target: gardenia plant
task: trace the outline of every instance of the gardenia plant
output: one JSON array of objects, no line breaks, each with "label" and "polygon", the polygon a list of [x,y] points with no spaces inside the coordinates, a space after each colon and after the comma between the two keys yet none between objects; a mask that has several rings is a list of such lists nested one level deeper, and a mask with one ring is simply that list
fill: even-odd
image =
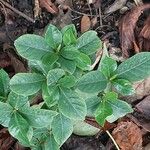
[{"label": "gardenia plant", "polygon": [[[28,73],[19,73],[13,76],[10,81],[8,74],[4,70],[0,69],[0,124],[8,128],[10,134],[18,140],[24,147],[29,147],[33,150],[58,150],[66,140],[70,137],[73,132],[75,123],[84,121],[86,116],[95,117],[96,120],[102,127],[107,119],[108,122],[113,122],[129,113],[133,112],[131,106],[118,98],[118,94],[125,95],[131,95],[135,92],[132,86],[132,83],[146,78],[150,75],[150,53],[148,52],[139,53],[125,61],[118,66],[116,61],[111,58],[107,55],[103,55],[101,61],[97,70],[91,70],[91,66],[94,54],[98,49],[102,49],[102,44],[95,31],[87,31],[79,37],[77,36],[77,32],[74,25],[69,25],[65,27],[60,31],[54,25],[49,25],[43,37],[32,34],[24,34],[15,41],[15,46],[18,54],[27,60],[30,70]],[[37,105],[31,105],[33,97],[39,94],[42,95],[43,102]]]}]

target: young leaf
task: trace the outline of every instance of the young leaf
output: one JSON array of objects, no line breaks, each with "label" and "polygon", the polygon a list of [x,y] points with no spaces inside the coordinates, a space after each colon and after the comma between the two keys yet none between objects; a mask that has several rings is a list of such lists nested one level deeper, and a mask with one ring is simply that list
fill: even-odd
[{"label": "young leaf", "polygon": [[56,141],[60,146],[69,138],[73,131],[73,125],[72,121],[68,118],[61,114],[58,114],[58,115],[54,117],[51,127],[52,127],[52,131],[55,139]]},{"label": "young leaf", "polygon": [[45,55],[50,53],[51,52],[52,52],[51,48],[48,45],[43,37],[36,35],[30,34],[32,35],[28,34],[26,34],[21,36],[15,41],[15,43],[14,44],[19,54],[23,57],[29,60],[39,60]]},{"label": "young leaf", "polygon": [[62,78],[58,81],[58,84],[63,87],[70,88],[74,86],[76,82],[76,78],[72,75],[67,75],[69,76],[66,76]]},{"label": "young leaf", "polygon": [[59,150],[59,146],[57,142],[55,140],[53,134],[49,134],[51,135],[47,136],[46,141],[44,143],[44,149],[47,150]]},{"label": "young leaf", "polygon": [[42,89],[42,96],[44,100],[44,101],[49,108],[55,105],[59,99],[59,91],[58,87],[52,87],[51,90],[49,86],[49,90],[48,92],[48,88],[46,84],[43,84]]},{"label": "young leaf", "polygon": [[78,69],[79,68],[83,70],[89,70],[91,65],[91,60],[89,56],[83,53],[79,53],[81,54],[75,59]]},{"label": "young leaf", "polygon": [[4,127],[8,127],[9,122],[13,111],[13,109],[10,105],[6,103],[0,102],[0,124],[4,126]]},{"label": "young leaf", "polygon": [[77,93],[69,89],[65,88],[60,90],[60,95],[61,99],[58,102],[59,109],[62,114],[67,117],[71,119],[76,119],[83,120],[85,118],[86,114],[86,106],[85,101],[78,96]]},{"label": "young leaf", "polygon": [[58,28],[51,24],[50,24],[47,29],[45,35],[45,39],[48,45],[53,49],[57,49],[58,47],[62,42],[62,34],[58,29]]},{"label": "young leaf", "polygon": [[128,113],[132,113],[133,111],[132,107],[127,103],[123,101],[116,99],[117,100],[111,99],[113,100],[108,100],[107,103],[109,104],[113,111],[113,114],[107,117],[106,120],[111,123],[115,121],[119,118],[123,117],[124,116]]},{"label": "young leaf", "polygon": [[18,113],[14,113],[11,117],[11,120],[10,120],[8,129],[11,135],[19,140],[19,142],[25,146],[30,146],[30,141],[33,134],[33,130],[29,125],[25,119]]},{"label": "young leaf", "polygon": [[65,58],[71,60],[73,60],[77,58],[80,54],[80,53],[77,49],[77,48],[71,45],[69,46],[64,47],[61,51],[61,55]]},{"label": "young leaf", "polygon": [[128,80],[131,82],[138,81],[148,77],[150,74],[150,52],[143,52],[139,53],[128,59],[119,65],[118,70],[117,68],[117,72],[118,76],[116,77]]},{"label": "young leaf", "polygon": [[25,106],[28,106],[29,108],[30,105],[28,101],[28,97],[23,97],[25,96],[18,95],[12,92],[10,92],[8,96],[8,100],[7,101],[15,110],[19,110],[21,108]]},{"label": "young leaf", "polygon": [[13,92],[18,94],[20,95],[27,96],[32,95],[39,91],[41,89],[42,85],[42,84],[46,79],[45,77],[40,74],[34,73],[19,73],[15,75],[15,77],[14,75],[10,81],[10,87]]},{"label": "young leaf", "polygon": [[0,101],[5,101],[8,93],[9,91],[9,82],[10,80],[8,75],[2,68],[0,71]]},{"label": "young leaf", "polygon": [[97,110],[96,109],[95,117],[97,122],[102,126],[104,126],[105,122],[107,117],[111,115],[113,112],[112,108],[111,108],[110,104],[106,103],[105,101],[101,101],[101,102]]},{"label": "young leaf", "polygon": [[[54,53],[50,53],[50,54],[43,56],[42,61],[42,63],[50,68],[55,62],[58,62],[56,61],[60,58],[59,57],[58,55]],[[50,69],[49,68],[49,70],[50,70]]]},{"label": "young leaf", "polygon": [[63,69],[55,68],[57,69],[53,69],[48,72],[47,78],[47,82],[48,88],[50,85],[50,87],[55,85],[58,81],[59,79],[65,75],[65,73]]},{"label": "young leaf", "polygon": [[77,43],[76,45],[78,49],[79,50],[84,53],[88,55],[92,54],[98,50],[101,46],[101,42],[97,35],[98,34],[94,31],[87,31],[89,32],[85,32],[82,36],[77,39]]},{"label": "young leaf", "polygon": [[117,91],[118,92],[123,95],[131,95],[135,93],[135,92],[134,88],[133,88],[131,83],[127,80],[123,79],[116,79],[112,81],[112,85],[114,86]]},{"label": "young leaf", "polygon": [[103,60],[102,58],[102,60],[99,67],[100,71],[109,79],[114,71],[117,69],[117,62],[111,58],[106,56],[105,56]]},{"label": "young leaf", "polygon": [[74,25],[75,24],[70,24],[72,25],[68,25],[63,28],[61,32],[62,32],[63,36],[63,43],[66,45],[70,45],[76,43],[77,33],[76,29]]},{"label": "young leaf", "polygon": [[47,127],[47,126],[51,125],[52,119],[53,121],[53,117],[57,115],[57,112],[49,110],[34,108],[30,107],[32,108],[30,108],[25,107],[20,110],[21,115],[25,118],[32,127],[39,128]]},{"label": "young leaf", "polygon": [[76,68],[76,62],[73,60],[69,60],[62,57],[60,57],[58,61],[59,61],[60,64],[62,69],[63,69],[71,74],[73,74],[75,72]]},{"label": "young leaf", "polygon": [[94,93],[99,92],[105,89],[107,85],[107,80],[105,76],[99,71],[92,71],[82,76],[77,83],[77,88],[82,91],[85,92],[90,92]]}]

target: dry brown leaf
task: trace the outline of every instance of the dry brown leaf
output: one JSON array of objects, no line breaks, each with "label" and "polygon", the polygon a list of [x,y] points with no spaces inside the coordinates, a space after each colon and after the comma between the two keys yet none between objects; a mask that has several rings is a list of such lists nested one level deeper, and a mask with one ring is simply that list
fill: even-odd
[{"label": "dry brown leaf", "polygon": [[139,129],[137,125],[132,122],[120,122],[117,126],[113,131],[112,134],[115,140],[121,149],[122,150],[142,150],[142,133],[140,129]]},{"label": "dry brown leaf", "polygon": [[[123,18],[120,23],[119,29],[120,33],[121,46],[123,55],[126,57],[129,57],[129,53],[128,50],[131,49],[136,48],[136,51],[138,51],[138,49],[139,48],[135,47],[136,39],[135,41],[134,30],[136,25],[136,21],[137,22],[139,17],[144,10],[150,8],[150,4],[146,4],[141,6],[136,7],[126,14]],[[137,47],[137,44],[136,45]]]},{"label": "dry brown leaf", "polygon": [[139,43],[140,46],[140,49],[142,49],[146,51],[149,51],[150,49],[150,15],[145,22],[144,26],[140,33],[139,38],[140,43],[139,41],[140,45]]},{"label": "dry brown leaf", "polygon": [[85,15],[84,15],[81,20],[81,33],[83,33],[89,30],[91,26],[91,21],[89,17]]},{"label": "dry brown leaf", "polygon": [[53,14],[57,14],[58,12],[58,8],[54,5],[55,4],[50,1],[52,0],[39,0],[40,7],[43,8],[44,8],[49,12]]}]

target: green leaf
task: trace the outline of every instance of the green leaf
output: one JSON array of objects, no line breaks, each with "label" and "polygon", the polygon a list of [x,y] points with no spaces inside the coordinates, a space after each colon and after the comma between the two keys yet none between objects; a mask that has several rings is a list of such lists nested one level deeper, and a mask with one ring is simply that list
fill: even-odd
[{"label": "green leaf", "polygon": [[59,57],[58,55],[54,53],[49,53],[51,54],[45,55],[42,59],[42,63],[47,66],[49,66],[49,69],[56,61],[57,63],[57,61]]},{"label": "green leaf", "polygon": [[44,143],[44,149],[47,150],[59,150],[59,146],[55,140],[53,134],[50,134],[50,137],[49,135]]},{"label": "green leaf", "polygon": [[85,100],[87,108],[87,116],[92,117],[94,117],[94,115],[99,105],[101,100],[99,96],[98,98],[97,94],[96,96],[92,96],[86,99]]},{"label": "green leaf", "polygon": [[102,58],[102,60],[99,67],[101,72],[108,78],[110,78],[114,72],[117,68],[117,62],[111,58],[106,56],[105,56],[103,60]]},{"label": "green leaf", "polygon": [[11,120],[10,120],[8,129],[11,135],[19,140],[19,142],[25,146],[30,146],[30,141],[32,137],[33,133],[33,129],[32,129],[24,118],[18,113],[14,113],[11,117]]},{"label": "green leaf", "polygon": [[131,83],[127,80],[123,79],[116,79],[112,81],[112,85],[114,86],[117,91],[118,92],[123,95],[131,95],[135,93],[135,89],[133,88]]},{"label": "green leaf", "polygon": [[62,57],[60,57],[58,61],[59,61],[60,64],[62,69],[63,69],[71,74],[73,74],[75,72],[76,68],[76,62],[73,60],[69,60]]},{"label": "green leaf", "polygon": [[62,34],[58,29],[58,28],[51,24],[50,24],[47,29],[45,35],[45,39],[47,43],[51,48],[56,49],[57,49],[62,42]]},{"label": "green leaf", "polygon": [[8,103],[16,110],[20,110],[19,109],[25,106],[29,106],[28,107],[30,106],[28,99],[28,97],[23,97],[25,96],[18,95],[12,92],[10,92],[8,96],[8,101],[7,99]]},{"label": "green leaf", "polygon": [[117,99],[115,100],[111,99],[113,100],[108,100],[107,103],[109,104],[113,111],[113,114],[107,117],[106,120],[111,123],[117,120],[117,119],[122,117],[129,113],[132,113],[133,111],[132,107],[127,103],[123,101]]},{"label": "green leaf", "polygon": [[104,126],[106,119],[106,117],[110,116],[113,112],[112,108],[111,108],[110,104],[106,103],[105,101],[101,101],[101,102],[97,110],[96,109],[95,117],[97,122],[102,126]]},{"label": "green leaf", "polygon": [[19,54],[23,57],[29,60],[39,60],[45,55],[53,51],[51,49],[48,45],[43,37],[37,35],[31,34],[26,34],[21,36],[15,41],[15,43],[14,44]]},{"label": "green leaf", "polygon": [[72,121],[68,118],[61,114],[58,114],[58,115],[54,117],[51,127],[52,127],[52,131],[55,139],[58,144],[61,145],[69,138],[73,131],[73,125]]},{"label": "green leaf", "polygon": [[94,93],[99,92],[105,89],[107,85],[107,80],[105,76],[99,71],[92,71],[82,76],[77,83],[77,88],[82,91],[85,92],[90,92]]},{"label": "green leaf", "polygon": [[92,54],[98,50],[98,49],[102,47],[102,45],[100,39],[98,37],[96,32],[94,31],[87,31],[89,32],[85,32],[82,36],[77,39],[77,45],[76,45],[78,49],[79,50],[84,53],[88,55]]},{"label": "green leaf", "polygon": [[72,75],[68,75],[64,77],[59,80],[58,83],[61,84],[59,85],[63,87],[70,88],[74,86],[76,82],[76,78]]},{"label": "green leaf", "polygon": [[59,109],[62,114],[67,117],[71,119],[76,119],[83,120],[85,118],[87,110],[86,111],[86,106],[85,101],[78,96],[77,93],[69,89],[65,89],[65,88],[60,90],[60,95],[61,99],[58,102]]},{"label": "green leaf", "polygon": [[46,84],[43,84],[42,89],[42,96],[44,100],[44,101],[49,108],[55,105],[56,104],[57,104],[58,99],[59,101],[59,91],[58,87],[52,87],[50,91],[50,87],[49,86],[49,90],[48,92],[48,88]]},{"label": "green leaf", "polygon": [[10,105],[6,103],[0,102],[0,124],[4,126],[4,127],[8,127],[9,122],[13,111],[13,109]]},{"label": "green leaf", "polygon": [[63,36],[63,43],[66,45],[68,45],[76,43],[77,33],[76,29],[74,25],[75,24],[70,24],[72,25],[68,25],[63,28],[61,32],[62,32]]},{"label": "green leaf", "polygon": [[10,80],[8,74],[2,69],[0,69],[0,101],[5,101],[8,93],[9,91],[9,82]]},{"label": "green leaf", "polygon": [[57,69],[53,69],[48,72],[47,78],[47,82],[48,88],[50,85],[50,87],[55,85],[58,81],[59,79],[65,75],[65,73],[63,69],[55,68]]},{"label": "green leaf", "polygon": [[53,117],[57,115],[57,112],[49,110],[34,108],[30,107],[32,108],[27,108],[25,107],[20,110],[21,115],[25,118],[32,127],[39,128],[47,127],[47,126],[51,125],[51,123],[53,119]]},{"label": "green leaf", "polygon": [[43,75],[35,73],[19,73],[17,74],[11,78],[10,83],[10,87],[13,92],[18,94],[21,95],[25,96],[32,95],[36,93],[41,89],[42,85],[42,84],[46,79]]},{"label": "green leaf", "polygon": [[105,93],[105,95],[101,98],[105,101],[109,101],[118,99],[118,94],[114,92],[109,92]]},{"label": "green leaf", "polygon": [[83,53],[80,53],[79,57],[76,58],[76,61],[77,67],[83,70],[89,70],[91,65],[91,60],[89,56]]},{"label": "green leaf", "polygon": [[80,53],[77,49],[77,48],[71,45],[69,46],[65,46],[61,51],[61,55],[65,58],[71,60],[73,60],[77,58],[80,54]]},{"label": "green leaf", "polygon": [[139,53],[128,59],[119,65],[118,70],[117,68],[117,72],[118,76],[116,77],[128,80],[131,82],[137,81],[147,78],[149,75],[150,77],[150,52],[142,52],[140,53]]}]

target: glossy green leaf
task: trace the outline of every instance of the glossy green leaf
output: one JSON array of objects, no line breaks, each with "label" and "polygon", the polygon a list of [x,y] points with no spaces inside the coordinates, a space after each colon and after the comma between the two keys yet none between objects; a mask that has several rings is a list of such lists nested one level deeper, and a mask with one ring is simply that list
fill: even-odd
[{"label": "glossy green leaf", "polygon": [[17,74],[11,78],[10,83],[10,87],[12,91],[20,95],[29,96],[27,95],[32,95],[39,91],[41,89],[42,85],[42,84],[46,79],[45,77],[39,74],[35,73],[19,73]]},{"label": "glossy green leaf", "polygon": [[77,67],[83,70],[89,70],[91,65],[91,60],[89,56],[83,53],[80,53],[79,57],[76,58],[76,61]]},{"label": "glossy green leaf", "polygon": [[4,127],[8,127],[9,122],[13,111],[13,109],[10,105],[6,103],[0,102],[0,124],[4,126]]},{"label": "glossy green leaf", "polygon": [[52,131],[55,139],[58,144],[61,145],[70,137],[73,131],[73,124],[71,120],[63,115],[62,114],[59,114],[55,117],[54,117],[51,127],[52,127]]},{"label": "glossy green leaf", "polygon": [[110,78],[114,72],[117,68],[117,62],[111,58],[106,56],[105,56],[103,60],[102,58],[102,62],[101,60],[99,68],[102,73],[108,78]]},{"label": "glossy green leaf", "polygon": [[18,113],[14,113],[11,117],[11,120],[10,120],[8,129],[10,134],[14,137],[18,139],[20,143],[24,145],[25,146],[30,146],[30,141],[32,137],[33,133],[33,129],[32,129],[24,118]]},{"label": "glossy green leaf", "polygon": [[133,111],[132,107],[127,103],[123,101],[117,99],[115,100],[108,100],[107,103],[109,104],[113,111],[113,114],[107,117],[106,120],[111,123],[124,116],[129,113],[132,113]]},{"label": "glossy green leaf", "polygon": [[55,49],[59,48],[58,47],[62,42],[62,34],[58,29],[58,28],[51,24],[50,24],[47,29],[45,35],[45,39],[47,43],[51,48]]},{"label": "glossy green leaf", "polygon": [[72,75],[68,75],[64,77],[59,80],[58,84],[63,87],[70,88],[74,86],[76,82],[76,78]]},{"label": "glossy green leaf", "polygon": [[21,108],[25,106],[29,106],[28,107],[30,106],[28,99],[28,97],[23,97],[25,96],[18,95],[12,92],[10,92],[8,96],[8,100],[7,101],[15,110],[19,110]]},{"label": "glossy green leaf", "polygon": [[82,36],[77,39],[77,43],[76,45],[78,49],[79,50],[84,53],[88,55],[89,55],[95,52],[100,48],[101,48],[102,45],[100,39],[98,37],[96,32],[94,31],[88,31],[86,32],[85,32]]},{"label": "glossy green leaf", "polygon": [[112,81],[112,85],[114,86],[117,91],[118,92],[123,95],[131,95],[135,93],[135,89],[133,88],[131,83],[127,80],[123,79],[116,79]]},{"label": "glossy green leaf", "polygon": [[61,51],[61,55],[65,58],[71,60],[76,59],[80,54],[80,53],[77,49],[77,48],[71,45],[69,46],[64,47]]},{"label": "glossy green leaf", "polygon": [[65,73],[63,69],[55,68],[57,69],[53,69],[48,72],[47,79],[47,85],[51,87],[52,86],[53,86],[57,83],[59,79],[65,75]]},{"label": "glossy green leaf", "polygon": [[2,69],[0,69],[0,101],[6,101],[6,98],[9,91],[9,82],[10,80],[8,74]]},{"label": "glossy green leaf", "polygon": [[63,38],[63,43],[66,45],[70,45],[76,43],[77,33],[76,29],[74,25],[75,24],[73,24],[65,26],[62,30]]},{"label": "glossy green leaf", "polygon": [[116,77],[128,80],[131,82],[137,81],[147,78],[149,75],[150,77],[150,52],[142,52],[140,53],[139,53],[128,59],[119,65],[118,70],[117,68],[117,72],[118,76]]},{"label": "glossy green leaf", "polygon": [[39,60],[45,55],[53,51],[51,49],[48,45],[43,37],[37,35],[31,34],[26,34],[21,36],[15,41],[15,43],[14,44],[16,48],[18,53],[23,57],[29,60]]},{"label": "glossy green leaf", "polygon": [[62,57],[60,57],[58,61],[59,61],[60,64],[62,69],[63,69],[71,74],[73,74],[75,72],[76,68],[76,62],[73,60],[69,60]]},{"label": "glossy green leaf", "polygon": [[101,101],[101,102],[97,110],[96,109],[95,117],[97,122],[102,126],[104,126],[105,122],[107,117],[111,115],[113,112],[112,108],[111,108],[110,104],[106,103],[105,101]]},{"label": "glossy green leaf", "polygon": [[30,125],[36,128],[41,128],[46,127],[50,125],[51,125],[51,123],[53,119],[53,117],[57,115],[57,112],[50,110],[41,109],[35,108],[27,108],[25,107],[21,109],[20,112],[25,119],[27,120]]},{"label": "glossy green leaf", "polygon": [[49,86],[49,90],[46,84],[45,83],[42,87],[42,96],[44,100],[44,101],[48,107],[51,107],[55,105],[56,103],[57,105],[57,101],[59,100],[59,91],[58,87],[52,87],[51,90]]},{"label": "glossy green leaf", "polygon": [[55,140],[53,134],[50,134],[50,136],[48,136],[44,144],[44,149],[47,150],[59,150],[59,146]]},{"label": "glossy green leaf", "polygon": [[110,101],[118,99],[118,94],[114,92],[109,92],[105,93],[105,95],[101,98],[105,101]]},{"label": "glossy green leaf", "polygon": [[92,71],[82,76],[77,83],[77,88],[82,91],[85,92],[90,92],[94,93],[99,92],[105,89],[107,85],[107,80],[105,76],[99,71]]},{"label": "glossy green leaf", "polygon": [[65,88],[60,90],[60,95],[61,99],[58,102],[59,109],[62,114],[67,117],[71,119],[76,119],[83,120],[85,117],[87,112],[86,107],[85,101],[78,96],[77,93],[69,89],[65,89]]}]

